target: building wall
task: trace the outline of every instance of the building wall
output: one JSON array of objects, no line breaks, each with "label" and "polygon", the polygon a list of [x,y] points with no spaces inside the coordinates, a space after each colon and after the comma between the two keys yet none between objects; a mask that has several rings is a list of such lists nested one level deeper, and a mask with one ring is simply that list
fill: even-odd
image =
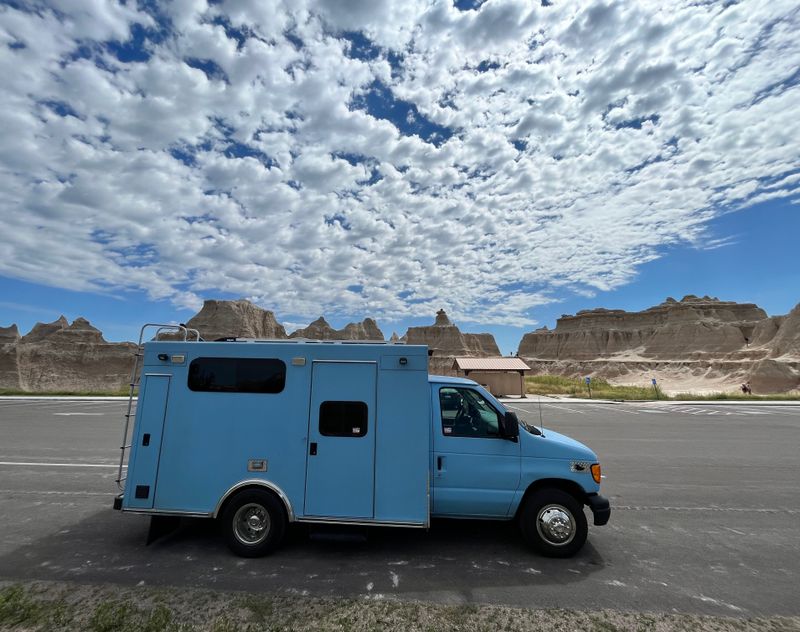
[{"label": "building wall", "polygon": [[519,373],[507,372],[494,372],[470,371],[468,375],[464,376],[462,371],[460,375],[471,379],[485,387],[491,393],[495,396],[510,395],[520,396],[524,394],[523,390],[524,386]]}]

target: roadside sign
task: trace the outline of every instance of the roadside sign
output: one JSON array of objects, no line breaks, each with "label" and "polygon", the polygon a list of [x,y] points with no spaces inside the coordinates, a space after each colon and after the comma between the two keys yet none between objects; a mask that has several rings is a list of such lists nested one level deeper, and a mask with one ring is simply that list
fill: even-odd
[{"label": "roadside sign", "polygon": [[591,378],[587,376],[585,379],[586,384],[590,384]]},{"label": "roadside sign", "polygon": [[656,386],[657,383],[656,378],[652,378],[652,385],[655,386]]}]

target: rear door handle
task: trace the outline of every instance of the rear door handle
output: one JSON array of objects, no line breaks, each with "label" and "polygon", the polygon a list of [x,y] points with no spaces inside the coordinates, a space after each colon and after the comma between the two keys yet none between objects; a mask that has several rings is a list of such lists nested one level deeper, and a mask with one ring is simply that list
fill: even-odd
[{"label": "rear door handle", "polygon": [[441,456],[437,456],[437,470],[441,471],[443,466],[443,457]]},{"label": "rear door handle", "polygon": [[317,455],[317,444],[316,442],[312,442],[311,444],[310,442],[310,449],[309,453],[312,457],[313,456]]}]

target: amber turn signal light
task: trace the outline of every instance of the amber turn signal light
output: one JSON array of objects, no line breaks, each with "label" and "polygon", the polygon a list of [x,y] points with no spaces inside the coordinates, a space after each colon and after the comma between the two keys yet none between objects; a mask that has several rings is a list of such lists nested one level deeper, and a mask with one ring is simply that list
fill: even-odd
[{"label": "amber turn signal light", "polygon": [[599,485],[601,481],[601,468],[600,464],[596,463],[591,465],[591,472],[593,480]]}]

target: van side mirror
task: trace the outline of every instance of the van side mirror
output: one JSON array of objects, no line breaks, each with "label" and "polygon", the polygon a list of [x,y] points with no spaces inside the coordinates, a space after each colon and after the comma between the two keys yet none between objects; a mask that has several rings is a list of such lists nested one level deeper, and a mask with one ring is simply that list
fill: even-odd
[{"label": "van side mirror", "polygon": [[502,416],[500,421],[501,429],[501,436],[506,439],[517,441],[519,434],[519,422],[516,413],[512,412],[506,412],[504,416]]}]

